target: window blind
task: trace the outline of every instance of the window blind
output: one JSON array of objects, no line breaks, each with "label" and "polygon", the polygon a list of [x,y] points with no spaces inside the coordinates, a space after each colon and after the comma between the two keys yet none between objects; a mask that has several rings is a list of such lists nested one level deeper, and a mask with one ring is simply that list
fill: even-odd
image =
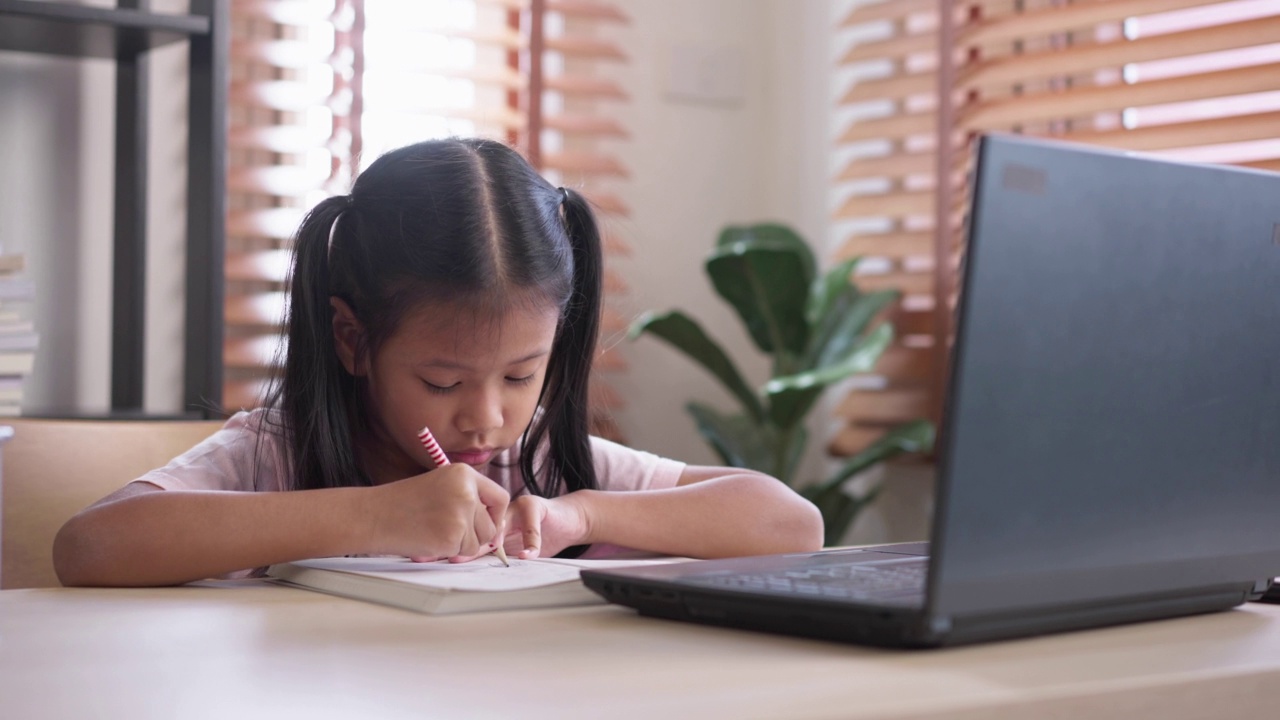
[{"label": "window blind", "polygon": [[868,443],[887,422],[940,413],[945,382],[961,253],[969,141],[980,131],[1012,132],[1154,153],[1173,158],[1280,169],[1280,4],[1270,0],[969,0],[964,2],[893,0],[852,6],[842,21],[846,83],[838,111],[849,116],[837,146],[850,159],[836,179],[836,188],[846,196],[836,215],[847,233],[836,254],[869,256],[858,282],[865,287],[900,287],[907,297],[889,318],[898,325],[899,341],[878,367],[876,381],[854,391],[837,410],[845,428],[832,440],[832,452],[849,453]]}]

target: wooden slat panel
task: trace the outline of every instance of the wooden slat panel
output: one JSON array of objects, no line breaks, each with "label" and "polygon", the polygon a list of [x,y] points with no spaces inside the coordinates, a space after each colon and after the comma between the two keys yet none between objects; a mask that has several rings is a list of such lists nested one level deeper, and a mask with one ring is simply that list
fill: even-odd
[{"label": "wooden slat panel", "polygon": [[626,178],[629,174],[625,167],[615,157],[585,152],[567,152],[545,153],[543,157],[543,168],[563,172],[593,175],[606,175]]},{"label": "wooden slat panel", "polygon": [[922,349],[905,347],[898,343],[889,347],[881,356],[874,370],[874,374],[883,375],[889,378],[897,384],[925,384],[932,380],[934,354],[931,348]]},{"label": "wooden slat panel", "polygon": [[618,195],[595,189],[586,190],[586,196],[593,208],[600,212],[622,216],[629,216],[631,212],[630,206]]},{"label": "wooden slat panel", "polygon": [[230,12],[233,19],[246,18],[265,20],[285,25],[299,26],[325,22],[330,18],[331,7],[330,3],[318,3],[313,0],[232,0]]},{"label": "wooden slat panel", "polygon": [[935,133],[936,115],[932,112],[901,115],[894,115],[886,117],[859,121],[850,124],[840,136],[837,142],[844,144],[876,139],[901,140],[913,136]]},{"label": "wooden slat panel", "polygon": [[224,341],[223,356],[224,365],[229,368],[244,369],[269,369],[275,366],[275,361],[282,344],[282,338],[278,335],[263,335],[265,336],[229,338]]},{"label": "wooden slat panel", "polygon": [[938,37],[936,32],[924,32],[919,34],[901,35],[882,40],[855,45],[841,57],[839,62],[842,66],[883,59],[902,59],[912,55],[936,51]]},{"label": "wooden slat panel", "polygon": [[593,364],[593,369],[606,372],[623,372],[629,369],[629,365],[621,353],[615,348],[606,348],[599,353]]},{"label": "wooden slat panel", "polygon": [[[847,457],[855,455],[870,446],[887,432],[887,428],[877,427],[860,427],[847,425],[833,436],[827,447],[827,453],[839,457]],[[892,3],[897,0],[887,0]]]},{"label": "wooden slat panel", "polygon": [[237,379],[225,381],[223,388],[223,397],[222,404],[224,409],[230,412],[260,407],[268,387],[268,381],[264,379]]},{"label": "wooden slat panel", "polygon": [[602,308],[601,321],[601,333],[616,333],[625,332],[629,326],[629,321],[616,310],[610,306],[606,305]]},{"label": "wooden slat panel", "polygon": [[613,388],[606,383],[598,381],[590,383],[589,394],[589,402],[592,407],[602,407],[612,409],[620,409],[625,407],[626,403],[620,394]]},{"label": "wooden slat panel", "polygon": [[248,295],[229,295],[225,301],[225,321],[228,326],[278,331],[282,328],[286,301],[284,292],[265,292]]},{"label": "wooden slat panel", "polygon": [[229,89],[229,102],[242,106],[253,106],[278,111],[301,112],[314,107],[335,106],[334,99],[326,89],[313,86],[306,83],[280,80],[282,81],[257,81],[232,83]]},{"label": "wooden slat panel", "polygon": [[553,38],[546,38],[546,49],[576,58],[589,58],[599,60],[622,61],[627,60],[627,55],[619,48],[617,44],[610,41],[592,37],[568,36]]},{"label": "wooden slat panel", "polygon": [[926,391],[919,389],[903,389],[880,391],[858,391],[850,393],[838,406],[835,413],[838,417],[848,418],[861,425],[875,425],[904,422],[914,418],[926,417],[929,413]]},{"label": "wooden slat panel", "polygon": [[1100,132],[1079,132],[1064,134],[1062,138],[1075,142],[1136,150],[1158,150],[1270,139],[1275,138],[1280,131],[1280,111],[1135,129]]},{"label": "wooden slat panel", "polygon": [[505,108],[466,107],[432,105],[425,101],[420,103],[406,102],[398,107],[380,108],[405,115],[433,116],[467,120],[483,125],[501,128],[514,131],[522,131],[526,125],[526,117],[521,113]]},{"label": "wooden slat panel", "polygon": [[330,141],[328,132],[300,126],[279,125],[267,127],[254,127],[242,126],[232,127],[228,133],[228,148],[234,150],[257,150],[271,152],[293,154],[303,153],[327,145]]},{"label": "wooden slat panel", "polygon": [[857,195],[852,196],[845,200],[836,212],[835,217],[839,219],[850,219],[864,217],[899,217],[932,214],[936,197],[932,191]]},{"label": "wooden slat panel", "polygon": [[257,210],[235,211],[227,213],[226,232],[229,237],[250,237],[286,239],[292,237],[301,223],[306,211],[295,208],[270,208]]},{"label": "wooden slat panel", "polygon": [[897,258],[917,256],[930,256],[934,254],[934,238],[932,233],[918,232],[914,233],[893,233],[858,235],[853,236],[846,240],[836,252],[835,257],[837,261],[857,256],[879,256]]},{"label": "wooden slat panel", "polygon": [[628,284],[621,274],[616,270],[612,268],[606,267],[603,273],[602,282],[606,294],[611,295],[624,294],[629,292],[630,288]]},{"label": "wooden slat panel", "polygon": [[555,76],[546,78],[544,82],[544,89],[562,93],[566,95],[585,96],[600,99],[608,99],[625,100],[630,97],[617,82],[606,78],[576,74]]},{"label": "wooden slat panel", "polygon": [[854,83],[839,101],[842,106],[872,101],[891,100],[901,100],[914,95],[930,94],[936,91],[937,75],[934,71],[904,75],[896,75],[880,79],[862,81]]},{"label": "wooden slat panel", "polygon": [[1054,93],[1016,97],[1006,100],[978,104],[962,111],[959,121],[966,130],[973,131],[1007,128],[1013,124],[1084,115],[1102,111],[1269,91],[1280,90],[1280,63],[1151,81],[1102,87],[1081,87]]},{"label": "wooden slat panel", "polygon": [[614,3],[591,0],[548,0],[546,6],[548,11],[585,19],[597,20],[629,25],[631,19]]},{"label": "wooden slat panel", "polygon": [[247,282],[266,282],[283,283],[287,280],[292,261],[292,251],[282,250],[265,250],[227,254],[225,262],[225,275],[228,280]]},{"label": "wooden slat panel", "polygon": [[1276,172],[1280,172],[1280,158],[1264,160],[1243,163],[1239,163],[1241,166],[1248,167]]},{"label": "wooden slat panel", "polygon": [[562,133],[576,135],[587,135],[616,138],[625,138],[629,136],[625,128],[617,121],[607,116],[596,114],[562,114],[544,116],[543,121],[544,128],[558,131]]},{"label": "wooden slat panel", "polygon": [[234,166],[227,169],[227,188],[233,192],[251,193],[297,197],[322,188],[329,180],[323,175],[298,166],[273,165],[256,167]]},{"label": "wooden slat panel", "polygon": [[899,307],[889,314],[888,321],[893,324],[896,336],[915,335],[933,335],[935,326],[935,315],[932,310],[926,311],[907,311]]},{"label": "wooden slat panel", "polygon": [[883,156],[856,158],[850,161],[837,178],[838,181],[851,181],[882,177],[903,178],[912,175],[932,174],[936,168],[936,156],[932,153],[895,153]]},{"label": "wooden slat panel", "polygon": [[1132,17],[1175,10],[1183,8],[1215,4],[1213,0],[1111,0],[1107,2],[1086,2],[1072,5],[1054,6],[967,23],[957,38],[957,45],[968,46],[1012,42],[1016,40],[1072,30],[1090,28],[1099,23],[1122,20]]},{"label": "wooden slat panel", "polygon": [[928,13],[936,13],[938,6],[938,0],[884,0],[876,3],[859,5],[851,9],[839,23],[839,27],[846,28],[854,27],[872,22],[887,20],[901,20],[913,15]]},{"label": "wooden slat panel", "polygon": [[855,275],[854,282],[857,287],[864,292],[893,289],[899,290],[908,295],[931,295],[934,291],[934,274],[930,273],[901,273],[861,274]]},{"label": "wooden slat panel", "polygon": [[230,52],[232,58],[262,63],[281,68],[298,69],[325,62],[328,58],[328,51],[317,44],[294,40],[270,39],[272,40],[237,38],[231,42]]},{"label": "wooden slat panel", "polygon": [[602,243],[607,255],[630,256],[632,251],[630,246],[620,237],[615,233],[604,230],[602,236]]},{"label": "wooden slat panel", "polygon": [[1050,76],[1083,73],[1106,68],[1117,68],[1129,63],[1192,55],[1272,43],[1280,36],[1280,16],[1250,20],[1140,39],[1074,47],[1062,50],[1022,54],[974,64],[959,72],[958,87],[965,90],[977,90],[989,85],[1007,85]]}]

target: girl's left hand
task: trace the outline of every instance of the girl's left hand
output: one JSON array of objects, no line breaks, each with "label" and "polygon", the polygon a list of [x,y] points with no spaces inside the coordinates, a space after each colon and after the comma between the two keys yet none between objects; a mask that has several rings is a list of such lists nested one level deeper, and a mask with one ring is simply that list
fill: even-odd
[{"label": "girl's left hand", "polygon": [[523,495],[512,499],[507,509],[505,550],[512,556],[527,559],[543,556],[552,557],[568,547],[586,542],[589,529],[587,513],[575,492],[565,496],[550,499],[528,495]]}]

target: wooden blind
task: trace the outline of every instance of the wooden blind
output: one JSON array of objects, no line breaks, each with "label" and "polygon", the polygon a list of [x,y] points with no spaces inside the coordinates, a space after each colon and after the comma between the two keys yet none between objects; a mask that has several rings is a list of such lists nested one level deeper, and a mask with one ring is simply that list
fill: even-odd
[{"label": "wooden blind", "polygon": [[900,338],[877,369],[877,376],[849,395],[838,411],[845,426],[830,445],[837,455],[857,451],[889,423],[939,413],[945,381],[961,253],[969,142],[980,131],[1014,132],[1155,153],[1174,158],[1280,169],[1280,4],[1272,0],[964,0],[893,0],[853,6],[840,23],[847,50],[839,62],[849,78],[837,112],[849,114],[837,147],[850,158],[835,183],[845,195],[835,220],[848,231],[836,254],[869,256],[856,280],[864,287],[901,287],[906,299],[892,314]]},{"label": "wooden blind", "polygon": [[[344,0],[331,3],[294,0],[237,0],[233,6],[232,156],[229,189],[233,199],[229,230],[226,372],[223,406],[230,410],[257,405],[273,368],[285,298],[283,283],[289,264],[289,240],[306,209],[330,194],[347,192],[352,176],[387,150],[424,139],[453,136],[483,136],[505,141],[523,152],[552,181],[584,191],[606,217],[628,212],[609,184],[627,173],[610,148],[627,134],[609,113],[626,94],[608,76],[608,65],[626,59],[608,36],[609,27],[627,20],[612,4],[591,0]],[[593,384],[593,428],[598,434],[619,438],[610,415],[622,402],[599,372]],[[600,372],[623,370],[622,358],[607,348],[596,362]],[[626,329],[621,315],[609,307],[604,320],[605,339]],[[626,293],[625,281],[611,267],[606,274],[606,297]],[[627,244],[614,233],[607,234],[606,256],[628,252]]]},{"label": "wooden blind", "polygon": [[231,11],[232,35],[230,58],[227,237],[223,409],[253,408],[260,403],[279,346],[285,303],[284,284],[290,264],[290,239],[308,208],[325,195],[345,191],[350,179],[351,159],[358,150],[358,26],[360,3],[354,0],[234,0]]}]

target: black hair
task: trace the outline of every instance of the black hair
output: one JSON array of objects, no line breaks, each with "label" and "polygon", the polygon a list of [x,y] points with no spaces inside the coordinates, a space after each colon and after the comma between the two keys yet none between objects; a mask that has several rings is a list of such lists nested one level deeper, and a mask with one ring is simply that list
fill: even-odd
[{"label": "black hair", "polygon": [[[490,312],[522,300],[552,303],[561,310],[539,403],[541,409],[525,432],[519,466],[530,493],[547,497],[597,486],[588,433],[588,381],[599,328],[602,264],[599,231],[588,202],[576,191],[553,187],[514,150],[496,141],[458,138],[421,142],[383,154],[358,177],[349,196],[329,197],[309,211],[297,233],[290,282],[284,367],[270,391],[266,406],[278,409],[291,476],[290,489],[314,489],[373,484],[357,455],[355,439],[371,430],[364,380],[348,373],[340,361],[333,336],[331,297],[347,303],[364,329],[357,355],[372,359],[408,313],[426,303],[462,303]],[[534,465],[544,442],[547,452],[540,468]]]}]

